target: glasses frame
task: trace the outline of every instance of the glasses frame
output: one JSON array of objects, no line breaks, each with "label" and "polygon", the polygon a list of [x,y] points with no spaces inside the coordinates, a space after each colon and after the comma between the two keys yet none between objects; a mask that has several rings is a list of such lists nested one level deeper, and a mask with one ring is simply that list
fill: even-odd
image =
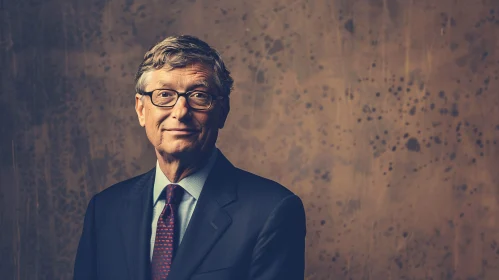
[{"label": "glasses frame", "polygon": [[[155,106],[162,108],[173,108],[176,104],[178,102],[179,98],[183,96],[186,100],[187,106],[193,110],[202,111],[206,111],[211,109],[213,104],[215,100],[222,100],[226,98],[224,96],[216,95],[210,93],[202,90],[192,90],[183,92],[179,92],[173,89],[165,88],[160,88],[152,91],[147,92],[143,91],[139,92],[139,94],[149,96],[152,104]],[[158,91],[159,90],[168,90],[176,93],[178,95],[174,104],[169,106],[159,105],[155,104],[153,100],[152,99],[152,95],[154,91]],[[188,96],[194,92],[201,92],[208,95],[212,98],[209,105],[206,109],[202,109],[194,108],[189,104],[189,100]]]}]

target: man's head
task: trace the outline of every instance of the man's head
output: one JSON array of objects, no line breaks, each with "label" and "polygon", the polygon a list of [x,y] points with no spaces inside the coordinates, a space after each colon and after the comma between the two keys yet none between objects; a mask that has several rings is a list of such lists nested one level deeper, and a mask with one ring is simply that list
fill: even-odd
[{"label": "man's head", "polygon": [[181,158],[190,158],[207,153],[214,147],[218,134],[218,130],[224,126],[229,110],[229,96],[233,85],[233,81],[218,52],[199,39],[191,36],[174,36],[169,37],[152,47],[145,55],[136,75],[136,110],[140,125],[144,127],[148,138],[160,155]]}]

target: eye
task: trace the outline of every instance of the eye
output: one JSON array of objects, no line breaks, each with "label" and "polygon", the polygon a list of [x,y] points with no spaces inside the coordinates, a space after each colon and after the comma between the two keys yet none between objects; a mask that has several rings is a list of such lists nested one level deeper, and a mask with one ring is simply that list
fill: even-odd
[{"label": "eye", "polygon": [[156,95],[157,97],[164,98],[170,98],[175,96],[176,94],[176,92],[169,90],[158,90],[158,91]]},{"label": "eye", "polygon": [[176,92],[172,90],[164,89],[159,89],[154,91],[151,97],[153,104],[157,105],[158,106],[170,106],[175,103],[176,99]]},{"label": "eye", "polygon": [[205,100],[210,98],[210,95],[204,92],[199,91],[196,91],[192,92],[189,96],[189,97],[194,99]]}]

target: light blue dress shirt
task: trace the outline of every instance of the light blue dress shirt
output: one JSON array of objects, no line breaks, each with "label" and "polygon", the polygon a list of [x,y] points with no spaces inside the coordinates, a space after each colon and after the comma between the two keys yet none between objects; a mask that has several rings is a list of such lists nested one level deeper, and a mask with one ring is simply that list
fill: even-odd
[{"label": "light blue dress shirt", "polygon": [[[182,199],[178,207],[177,213],[178,223],[174,225],[179,227],[179,236],[178,241],[180,245],[186,229],[188,225],[205,182],[216,160],[218,153],[218,149],[214,148],[212,153],[207,163],[203,168],[192,174],[184,178],[176,184],[180,185],[185,191]],[[165,199],[160,199],[160,194],[167,185],[171,183],[159,167],[159,163],[157,160],[153,193],[153,215],[151,236],[150,243],[150,258],[152,258],[156,233],[157,223],[165,204]]]}]

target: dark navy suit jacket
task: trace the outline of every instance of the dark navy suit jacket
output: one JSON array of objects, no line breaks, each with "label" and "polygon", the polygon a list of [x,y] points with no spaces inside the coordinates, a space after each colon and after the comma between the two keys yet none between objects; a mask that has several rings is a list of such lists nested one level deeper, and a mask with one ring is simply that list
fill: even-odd
[{"label": "dark navy suit jacket", "polygon": [[[234,167],[221,153],[220,154],[206,181],[184,236],[183,240],[176,253],[168,280],[206,280],[210,279],[223,280],[272,280],[304,280],[304,258],[306,227],[305,213],[301,199],[277,183]],[[94,196],[89,203],[85,217],[83,230],[77,252],[74,270],[74,280],[143,280],[150,279],[150,243],[152,216],[152,196],[155,168],[146,173],[114,185]]]}]

